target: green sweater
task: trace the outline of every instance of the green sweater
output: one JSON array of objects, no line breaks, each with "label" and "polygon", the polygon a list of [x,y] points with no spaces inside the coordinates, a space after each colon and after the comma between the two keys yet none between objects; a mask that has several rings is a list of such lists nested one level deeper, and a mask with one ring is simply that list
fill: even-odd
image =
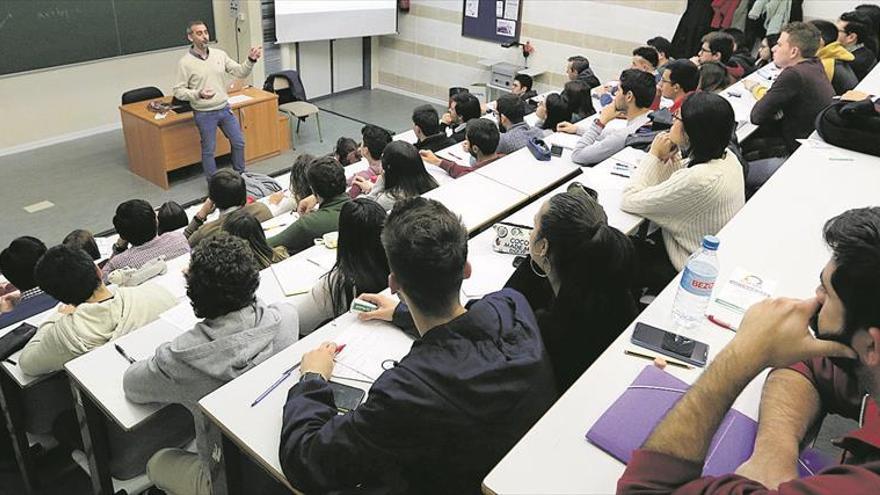
[{"label": "green sweater", "polygon": [[348,194],[344,193],[321,203],[319,209],[302,217],[279,234],[269,239],[269,243],[271,247],[284,246],[291,256],[314,245],[314,239],[322,236],[327,233],[338,230],[339,215],[342,207],[350,198]]}]

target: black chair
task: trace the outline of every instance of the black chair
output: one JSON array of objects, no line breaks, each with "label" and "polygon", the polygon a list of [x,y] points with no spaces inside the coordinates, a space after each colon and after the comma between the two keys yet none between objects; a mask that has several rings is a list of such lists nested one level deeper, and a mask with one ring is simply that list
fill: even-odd
[{"label": "black chair", "polygon": [[130,90],[123,93],[121,98],[123,105],[152,99],[164,96],[163,92],[159,88],[150,86],[151,87],[143,87]]}]

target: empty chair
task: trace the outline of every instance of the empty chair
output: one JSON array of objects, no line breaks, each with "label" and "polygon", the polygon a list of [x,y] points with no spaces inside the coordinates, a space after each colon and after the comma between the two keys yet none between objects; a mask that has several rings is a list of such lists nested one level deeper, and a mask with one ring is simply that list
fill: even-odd
[{"label": "empty chair", "polygon": [[143,87],[130,90],[122,94],[122,103],[123,105],[147,100],[162,97],[164,96],[163,92],[157,87],[150,86],[148,87]]},{"label": "empty chair", "polygon": [[[298,134],[300,125],[307,117],[315,115],[319,139],[323,143],[319,114],[319,108],[315,105],[306,101],[305,93],[297,71],[290,70],[270,75],[265,82],[264,89],[276,93],[279,97],[279,111],[285,114],[289,121],[296,118],[295,134]],[[294,137],[292,133],[291,144],[295,149]],[[291,86],[291,81],[294,81],[294,87]]]}]

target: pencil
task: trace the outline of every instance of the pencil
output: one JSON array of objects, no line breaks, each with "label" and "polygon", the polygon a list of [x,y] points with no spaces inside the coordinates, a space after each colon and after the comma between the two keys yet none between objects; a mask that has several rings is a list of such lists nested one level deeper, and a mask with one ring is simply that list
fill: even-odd
[{"label": "pencil", "polygon": [[[629,350],[624,350],[624,354],[631,356],[650,360],[653,361],[657,357],[644,354]],[[670,365],[686,369],[693,369],[694,367],[690,365],[674,361],[670,361],[666,360],[667,364]],[[663,358],[665,361],[667,358],[660,356],[656,356]]]}]

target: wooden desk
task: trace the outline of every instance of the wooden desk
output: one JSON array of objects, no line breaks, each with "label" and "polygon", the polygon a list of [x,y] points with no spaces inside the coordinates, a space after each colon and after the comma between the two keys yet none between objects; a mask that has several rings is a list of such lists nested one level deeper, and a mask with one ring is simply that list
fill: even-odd
[{"label": "wooden desk", "polygon": [[[119,106],[130,169],[136,174],[166,189],[169,187],[167,172],[202,161],[199,131],[193,121],[193,112],[179,113],[169,112],[164,119],[156,119],[155,114],[147,109],[149,100]],[[245,141],[245,161],[250,162],[277,155],[289,144],[286,119],[278,113],[277,95],[255,88],[248,88],[229,96],[246,95],[252,99],[231,105],[242,127]],[[218,128],[215,153],[219,156],[230,152],[229,142]],[[168,102],[171,98],[167,96],[156,100]]]}]

